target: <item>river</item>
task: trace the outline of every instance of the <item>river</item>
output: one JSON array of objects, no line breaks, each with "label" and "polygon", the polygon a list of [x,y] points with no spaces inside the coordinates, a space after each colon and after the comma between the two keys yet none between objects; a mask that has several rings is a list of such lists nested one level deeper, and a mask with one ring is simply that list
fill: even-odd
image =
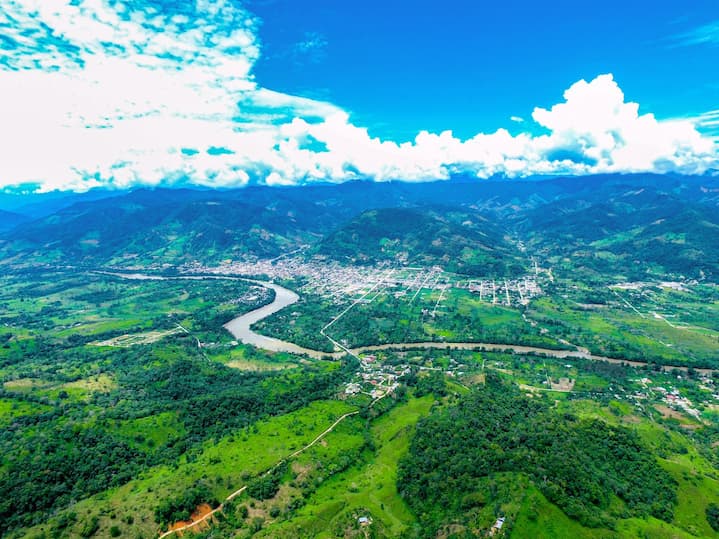
[{"label": "river", "polygon": [[[106,272],[102,273],[129,279],[227,279],[248,281],[272,289],[275,293],[275,301],[232,319],[223,326],[240,342],[252,345],[267,351],[304,354],[315,359],[333,358],[338,360],[345,352],[328,353],[302,347],[293,343],[259,334],[250,328],[253,324],[297,302],[300,298],[295,292],[274,283],[230,276],[187,276],[169,277],[140,274],[125,274]],[[354,355],[366,352],[388,350],[450,349],[507,352],[522,354],[538,354],[558,359],[586,359],[618,364],[625,364],[637,367],[646,365],[647,362],[595,355],[583,350],[557,350],[514,344],[481,343],[477,342],[418,342],[414,343],[394,343],[359,347],[348,350]],[[663,365],[661,370],[668,371],[675,369],[686,372],[687,367]],[[713,373],[713,369],[696,368],[697,372],[709,375]]]},{"label": "river", "polygon": [[[316,359],[330,358],[339,359],[345,352],[328,353],[301,347],[295,344],[255,333],[250,327],[255,323],[298,301],[299,297],[295,292],[275,284],[261,281],[253,281],[275,291],[275,300],[271,303],[233,319],[224,326],[235,338],[244,343],[253,345],[268,351],[303,354]],[[637,367],[644,366],[646,362],[594,355],[584,350],[556,350],[523,345],[471,342],[433,342],[395,343],[357,347],[349,350],[353,355],[367,352],[387,350],[398,350],[447,349],[510,352],[521,354],[537,354],[558,359],[586,359],[617,364],[624,364]],[[675,369],[686,371],[687,367],[661,366],[665,372]],[[698,369],[698,373],[711,374],[713,369]]]},{"label": "river", "polygon": [[260,334],[252,330],[251,326],[257,322],[297,302],[300,298],[295,292],[273,283],[261,281],[252,281],[258,284],[273,290],[275,294],[274,301],[268,304],[237,317],[223,325],[236,339],[245,344],[249,344],[268,351],[279,352],[288,352],[298,354],[304,354],[317,359],[323,358],[329,354],[314,350],[308,349],[292,343]]}]

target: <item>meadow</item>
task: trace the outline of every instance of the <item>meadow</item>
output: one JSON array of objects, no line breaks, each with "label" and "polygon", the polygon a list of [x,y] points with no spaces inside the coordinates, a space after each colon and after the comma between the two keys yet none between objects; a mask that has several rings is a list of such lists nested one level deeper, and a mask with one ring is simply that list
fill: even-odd
[{"label": "meadow", "polygon": [[[499,516],[506,517],[505,537],[719,537],[708,519],[712,504],[719,504],[719,407],[712,374],[657,369],[659,362],[713,366],[716,328],[701,318],[716,309],[715,289],[702,285],[687,291],[651,287],[648,292],[605,289],[598,292],[563,281],[526,306],[490,304],[465,289],[421,290],[413,300],[391,289],[378,292],[371,302],[359,304],[330,327],[329,335],[349,345],[426,340],[516,342],[559,349],[578,344],[597,351],[639,355],[651,363],[641,368],[577,358],[562,360],[539,355],[440,349],[375,351],[374,365],[407,366],[396,391],[379,400],[344,390],[362,371],[356,359],[319,361],[284,353],[270,353],[236,343],[220,326],[229,319],[272,299],[251,283],[228,280],[130,280],[104,274],[37,274],[32,279],[2,276],[0,343],[0,510],[4,537],[108,537],[153,538],[194,512],[218,507],[230,494],[247,486],[208,521],[184,534],[201,537],[424,537],[430,528],[447,537],[487,532]],[[417,444],[417,433],[482,393],[493,376],[516,387],[518,402],[540,405],[552,428],[595,421],[639,441],[641,451],[671,482],[670,512],[637,511],[626,492],[620,500],[603,491],[602,520],[593,521],[523,469],[504,466],[478,478],[473,491],[445,499],[454,512],[445,514],[427,500],[415,497],[402,471]],[[344,307],[311,294],[259,325],[272,336],[312,339]],[[439,435],[443,462],[451,462],[461,451]],[[479,417],[492,413],[495,406],[478,405]],[[666,397],[689,403],[683,408]]]}]

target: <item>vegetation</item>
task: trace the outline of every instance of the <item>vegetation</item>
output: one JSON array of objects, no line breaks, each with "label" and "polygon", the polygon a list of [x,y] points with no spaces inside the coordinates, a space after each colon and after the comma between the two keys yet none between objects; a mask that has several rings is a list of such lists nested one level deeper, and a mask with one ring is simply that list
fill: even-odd
[{"label": "vegetation", "polygon": [[[334,323],[328,333],[334,339],[349,347],[412,342],[473,342],[519,344],[556,349],[569,348],[566,344],[525,320],[520,310],[484,302],[466,290],[454,289],[443,292],[436,290],[420,291],[415,299],[410,296],[396,296],[397,289],[390,289],[376,295],[372,302],[357,304]],[[323,351],[332,351],[332,344],[320,332],[321,328],[343,309],[331,304],[316,296],[309,295],[289,312],[281,311],[257,324],[254,329],[263,333],[275,335],[291,342]],[[442,294],[441,308],[435,311],[440,295]]]},{"label": "vegetation", "polygon": [[[426,536],[432,536],[440,526],[475,506],[483,506],[493,500],[492,486],[496,473],[526,473],[546,498],[561,508],[567,515],[588,527],[610,527],[614,525],[612,514],[621,504],[623,517],[655,517],[671,523],[676,502],[675,485],[669,474],[661,468],[651,451],[630,430],[610,425],[599,419],[587,420],[556,412],[540,400],[527,398],[514,386],[504,383],[493,375],[488,375],[485,386],[464,397],[456,406],[437,412],[419,423],[408,457],[401,462],[397,486],[416,514],[420,515]],[[488,495],[476,490],[479,484],[489,488]]]},{"label": "vegetation", "polygon": [[202,483],[200,483],[176,497],[163,500],[155,510],[155,521],[161,524],[165,524],[187,520],[198,506],[203,503],[209,503],[209,505],[214,506],[218,504],[217,500],[213,499],[211,491],[209,487]]},{"label": "vegetation", "polygon": [[287,468],[286,462],[274,468],[267,473],[255,479],[248,484],[247,492],[250,496],[259,500],[266,500],[272,498],[277,494],[283,474],[285,473]]},{"label": "vegetation", "polygon": [[276,256],[322,238],[315,252],[347,262],[357,263],[384,262],[439,264],[450,270],[476,275],[503,275],[530,264],[508,239],[519,237],[530,252],[572,260],[573,265],[597,274],[619,272],[631,279],[643,279],[649,271],[698,278],[719,275],[719,249],[715,177],[671,177],[640,174],[582,178],[559,178],[538,182],[439,182],[408,185],[397,182],[379,184],[363,183],[284,190],[256,188],[220,192],[184,190],[141,190],[93,200],[69,196],[60,209],[53,204],[39,220],[29,220],[27,216],[0,214],[0,231],[4,229],[0,251],[4,265],[23,268],[38,263],[158,267],[200,260],[211,264],[228,259]]},{"label": "vegetation", "polygon": [[[0,212],[0,535],[13,538],[112,537],[149,538],[236,493],[198,537],[299,537],[482,537],[501,516],[505,538],[719,537],[719,374],[719,350],[718,179],[641,176],[518,182],[443,182],[415,185],[362,183],[280,190],[133,192],[96,200],[68,197],[36,218]],[[256,324],[255,330],[317,350],[334,351],[329,337],[346,347],[429,342],[429,347],[381,347],[329,362],[237,344],[222,326],[233,317],[271,302],[272,293],[256,283],[228,278],[187,279],[186,271],[204,272],[228,261],[276,258],[302,247],[301,252],[253,267],[299,292],[301,301]],[[529,349],[482,351],[469,346],[449,350],[441,342],[521,345],[615,357],[614,363]],[[477,284],[503,286],[515,280],[512,300]],[[522,298],[517,284],[530,280],[538,290]],[[356,284],[373,273],[371,294]],[[131,279],[138,270],[162,279]],[[341,263],[341,277],[324,284]]]},{"label": "vegetation", "polygon": [[[209,360],[197,343],[198,335],[204,340],[217,336],[219,349],[231,338],[217,330],[232,314],[231,305],[241,312],[262,299],[245,283],[230,281],[191,282],[173,281],[126,283],[111,277],[95,276],[82,280],[71,277],[48,281],[41,278],[31,287],[26,280],[7,278],[3,299],[9,307],[3,314],[5,323],[22,329],[5,335],[6,343],[0,350],[0,371],[4,382],[0,392],[0,421],[5,427],[0,435],[0,452],[3,456],[0,472],[0,532],[41,520],[48,514],[95,493],[125,484],[154,465],[175,463],[212,437],[220,437],[250,425],[263,417],[287,413],[334,394],[338,383],[355,369],[351,364],[310,365],[286,371],[240,371]],[[165,327],[168,319],[157,315],[178,295],[183,296],[182,313],[176,317],[189,332],[177,332],[144,344],[97,346],[119,332],[144,331]],[[107,322],[95,323],[110,314],[118,329],[111,329]],[[25,297],[34,297],[35,310],[25,307]],[[268,357],[255,350],[246,357]],[[84,327],[76,325],[79,318],[88,324]],[[239,296],[247,303],[230,302]],[[41,304],[52,305],[52,314]],[[73,325],[76,332],[65,331]]]},{"label": "vegetation", "polygon": [[719,532],[719,506],[715,503],[710,503],[707,507],[705,511],[707,520],[712,529]]},{"label": "vegetation", "polygon": [[318,252],[335,259],[356,264],[374,264],[384,261],[398,262],[403,264],[429,266],[440,264],[452,272],[474,275],[505,276],[520,273],[523,269],[514,247],[504,239],[501,232],[486,216],[447,208],[427,210],[393,208],[367,211],[358,216],[323,240],[318,247]]}]

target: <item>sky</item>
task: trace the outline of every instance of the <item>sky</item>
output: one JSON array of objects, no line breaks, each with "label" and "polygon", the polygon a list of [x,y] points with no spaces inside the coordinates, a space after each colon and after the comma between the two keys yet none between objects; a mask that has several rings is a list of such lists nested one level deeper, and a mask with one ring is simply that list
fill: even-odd
[{"label": "sky", "polygon": [[719,4],[716,0],[670,1],[607,0],[591,3],[571,1],[395,0],[347,2],[332,0],[143,0],[0,0],[0,189],[85,191],[96,187],[179,186],[239,187],[249,184],[288,185],[358,179],[422,181],[446,179],[459,174],[476,178],[638,172],[702,174],[719,168]]}]

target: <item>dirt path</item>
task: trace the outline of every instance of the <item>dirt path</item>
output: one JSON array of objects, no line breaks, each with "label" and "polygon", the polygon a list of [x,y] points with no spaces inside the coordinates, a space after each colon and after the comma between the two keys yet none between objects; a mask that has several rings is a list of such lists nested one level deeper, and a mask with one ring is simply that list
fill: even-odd
[{"label": "dirt path", "polygon": [[[329,427],[308,444],[286,457],[280,460],[262,475],[264,476],[269,474],[279,466],[304,452],[315,445],[336,428],[342,421],[351,416],[358,414],[359,410],[345,414],[340,417]],[[227,496],[222,504],[202,517],[198,520],[177,528],[169,530],[161,534],[157,539],[163,539],[176,533],[188,530],[208,520],[216,513],[220,511],[224,508],[225,503],[233,499],[243,493],[248,487],[248,485],[244,485]]]}]

